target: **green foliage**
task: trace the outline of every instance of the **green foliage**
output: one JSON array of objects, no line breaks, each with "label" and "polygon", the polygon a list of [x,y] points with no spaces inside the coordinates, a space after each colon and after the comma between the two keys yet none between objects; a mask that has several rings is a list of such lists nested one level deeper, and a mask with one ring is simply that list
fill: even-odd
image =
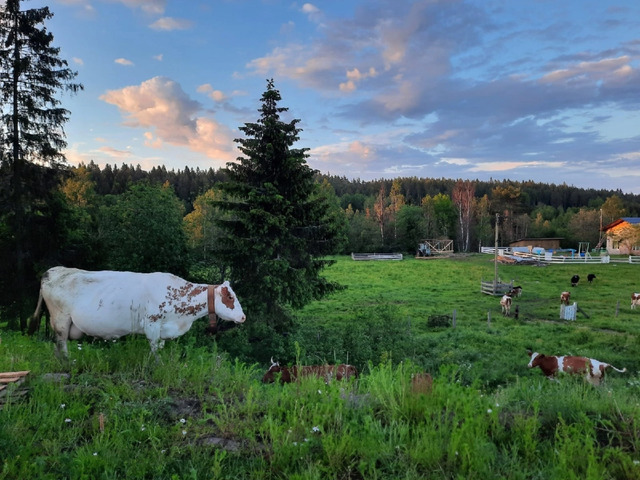
[{"label": "green foliage", "polygon": [[[226,172],[229,181],[220,184],[219,189],[225,195],[223,200],[213,203],[226,214],[218,222],[225,232],[218,242],[217,255],[229,269],[234,288],[242,300],[244,310],[255,319],[254,324],[265,322],[278,332],[283,333],[290,328],[289,308],[298,308],[336,289],[337,285],[326,280],[320,273],[330,262],[322,257],[339,249],[342,239],[340,219],[334,214],[338,201],[328,188],[321,188],[314,180],[314,172],[306,163],[307,149],[292,148],[300,132],[295,119],[287,123],[280,120],[280,114],[288,110],[277,105],[281,98],[272,81],[268,81],[266,90],[263,94],[259,120],[255,123],[248,123],[239,129],[246,135],[237,141],[244,156],[239,158],[237,163],[229,163]],[[260,336],[261,332],[255,331],[249,336]]]},{"label": "green foliage", "polygon": [[105,267],[114,270],[127,270],[143,272],[156,271],[164,271],[183,276],[187,269],[187,261],[186,240],[182,224],[183,206],[170,188],[140,184],[131,186],[127,192],[113,199],[113,203],[104,205],[100,210],[99,231],[105,254]]}]

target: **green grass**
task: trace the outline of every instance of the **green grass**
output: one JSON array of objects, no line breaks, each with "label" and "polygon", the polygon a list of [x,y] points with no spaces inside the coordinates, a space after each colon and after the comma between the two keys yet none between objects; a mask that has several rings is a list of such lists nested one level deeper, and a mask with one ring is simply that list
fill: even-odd
[{"label": "green grass", "polygon": [[[71,363],[62,366],[55,358],[53,342],[43,337],[26,337],[0,328],[0,371],[31,370],[20,397],[12,386],[0,413],[0,479],[118,478],[393,479],[443,478],[576,479],[640,479],[640,343],[637,336],[640,311],[630,311],[630,292],[639,290],[640,266],[616,264],[536,267],[499,265],[500,278],[523,286],[519,320],[501,317],[498,298],[480,294],[480,279],[494,276],[490,256],[474,255],[450,259],[357,263],[344,256],[325,272],[328,278],[347,285],[348,289],[306,307],[299,315],[303,327],[296,338],[299,349],[290,355],[303,363],[352,360],[363,372],[357,382],[325,384],[312,378],[293,385],[260,384],[265,367],[232,359],[211,344],[203,346],[197,329],[164,347],[157,360],[150,355],[147,341],[138,337],[114,342],[70,342]],[[527,346],[549,354],[585,354],[627,369],[625,375],[610,371],[603,387],[594,388],[578,378],[563,378],[557,383],[544,379],[539,369],[527,370]],[[559,293],[566,288],[590,318],[579,314],[576,322],[559,321]],[[426,370],[435,377],[430,394],[411,392],[411,374]],[[429,327],[428,316],[450,314],[457,311],[457,327]],[[598,277],[592,286],[584,282],[572,290],[568,280],[574,272],[584,278],[593,271]],[[67,373],[65,377],[48,377],[52,373]]]}]

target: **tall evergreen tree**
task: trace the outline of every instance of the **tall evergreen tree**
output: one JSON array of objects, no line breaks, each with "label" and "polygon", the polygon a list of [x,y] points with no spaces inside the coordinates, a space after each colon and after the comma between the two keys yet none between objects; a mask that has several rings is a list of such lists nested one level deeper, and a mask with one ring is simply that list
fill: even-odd
[{"label": "tall evergreen tree", "polygon": [[247,325],[263,322],[278,333],[290,327],[290,308],[299,308],[339,287],[320,276],[321,270],[331,263],[323,257],[333,252],[344,238],[344,230],[336,229],[328,203],[328,197],[314,180],[315,171],[306,164],[307,148],[292,148],[299,137],[298,119],[286,123],[279,116],[289,109],[277,106],[282,96],[269,79],[261,99],[260,118],[254,123],[247,123],[240,129],[246,137],[235,140],[244,156],[239,157],[236,163],[228,163],[225,172],[229,180],[218,185],[225,199],[216,203],[227,214],[218,221],[227,234],[220,241],[219,254],[226,262],[237,293],[251,321]]},{"label": "tall evergreen tree", "polygon": [[[53,36],[43,24],[54,16],[47,7],[20,11],[20,0],[6,0],[4,7],[0,11],[0,68],[1,130],[0,135],[1,161],[0,168],[3,176],[9,176],[7,196],[10,215],[4,219],[13,231],[14,253],[13,266],[17,279],[12,284],[15,288],[19,304],[24,304],[26,258],[29,250],[26,244],[29,207],[50,193],[38,188],[43,185],[33,164],[45,164],[51,167],[58,167],[64,160],[63,150],[66,146],[63,126],[69,117],[69,111],[61,107],[56,94],[60,89],[75,92],[83,88],[81,84],[73,83],[77,73],[68,68],[67,62],[59,57],[59,48],[52,46]],[[23,311],[20,307],[21,327],[26,325]]]}]

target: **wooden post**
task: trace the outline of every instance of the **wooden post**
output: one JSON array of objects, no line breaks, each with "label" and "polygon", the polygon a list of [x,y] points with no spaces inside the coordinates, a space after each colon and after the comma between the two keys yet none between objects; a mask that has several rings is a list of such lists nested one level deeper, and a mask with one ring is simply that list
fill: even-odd
[{"label": "wooden post", "polygon": [[498,260],[497,262],[498,252],[498,227],[499,215],[500,214],[496,213],[495,217],[495,231],[494,254],[494,279],[493,290],[494,296],[497,292],[498,267]]},{"label": "wooden post", "polygon": [[453,310],[452,323],[452,327],[455,328],[456,328],[457,316],[457,310],[455,309]]}]

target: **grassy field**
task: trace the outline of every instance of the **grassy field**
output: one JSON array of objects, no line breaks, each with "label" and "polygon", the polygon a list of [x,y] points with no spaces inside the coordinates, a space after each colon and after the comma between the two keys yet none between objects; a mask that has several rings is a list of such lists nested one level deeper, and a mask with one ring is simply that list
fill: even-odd
[{"label": "grassy field", "polygon": [[[439,478],[580,479],[640,479],[640,342],[638,338],[640,310],[630,311],[630,292],[640,290],[640,266],[620,264],[532,266],[499,265],[499,277],[523,286],[518,320],[501,316],[498,298],[480,294],[480,278],[492,279],[494,268],[491,256],[473,255],[435,260],[406,259],[400,262],[355,262],[343,256],[325,274],[348,288],[299,312],[302,326],[290,357],[305,363],[350,361],[363,372],[356,382],[328,384],[312,378],[293,385],[263,385],[260,380],[266,366],[250,364],[229,357],[213,344],[203,346],[196,329],[176,341],[168,342],[157,360],[150,356],[147,341],[138,337],[115,342],[70,342],[71,364],[63,365],[55,359],[53,343],[42,336],[30,338],[0,328],[0,371],[31,370],[25,384],[10,388],[0,414],[0,479],[118,478],[181,479],[398,479]],[[539,369],[527,370],[527,348],[550,354],[584,354],[629,370],[625,373],[610,372],[604,385],[596,389],[577,378],[562,378],[560,382],[546,381]],[[559,294],[568,289],[582,310],[575,322],[559,320]],[[431,392],[412,392],[411,375],[426,370],[435,378]],[[451,315],[456,311],[456,327],[429,325],[434,316]],[[581,284],[572,289],[568,281],[575,272],[581,276]],[[592,285],[585,282],[588,272],[598,276]]]}]

